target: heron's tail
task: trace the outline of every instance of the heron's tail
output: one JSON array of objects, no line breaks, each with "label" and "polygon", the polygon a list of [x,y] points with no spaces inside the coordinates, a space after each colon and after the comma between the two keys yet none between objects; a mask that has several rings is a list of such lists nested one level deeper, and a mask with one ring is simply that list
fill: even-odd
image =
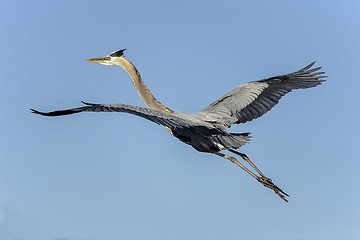
[{"label": "heron's tail", "polygon": [[241,143],[241,146],[246,144],[246,143],[250,142],[251,138],[250,132],[246,132],[248,133],[230,133],[230,135],[234,138],[235,138],[238,143]]},{"label": "heron's tail", "polygon": [[251,138],[250,133],[232,133],[222,132],[221,134],[217,134],[208,136],[212,141],[221,145],[216,145],[219,146],[223,146],[219,148],[221,149],[219,150],[226,149],[237,149],[249,142]]}]

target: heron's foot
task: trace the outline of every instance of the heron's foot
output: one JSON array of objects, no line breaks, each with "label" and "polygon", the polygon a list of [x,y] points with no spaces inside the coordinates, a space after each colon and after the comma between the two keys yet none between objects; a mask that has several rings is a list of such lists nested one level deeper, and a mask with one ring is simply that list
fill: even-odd
[{"label": "heron's foot", "polygon": [[274,184],[270,178],[263,177],[259,177],[256,179],[266,187],[271,189],[275,191],[274,192],[286,202],[288,202],[288,201],[285,197],[285,196],[289,197],[289,195],[287,194]]}]

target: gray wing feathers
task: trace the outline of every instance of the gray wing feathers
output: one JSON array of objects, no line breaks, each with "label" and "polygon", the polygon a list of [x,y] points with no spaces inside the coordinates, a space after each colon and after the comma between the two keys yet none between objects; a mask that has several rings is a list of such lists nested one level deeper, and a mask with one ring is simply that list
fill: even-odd
[{"label": "gray wing feathers", "polygon": [[46,113],[31,109],[33,113],[34,113],[46,116],[59,116],[73,114],[81,112],[120,112],[129,113],[146,119],[156,123],[160,125],[172,128],[191,127],[197,125],[190,120],[189,120],[152,109],[134,106],[123,104],[94,104],[82,102],[88,106],[69,109],[64,110],[60,110]]},{"label": "gray wing feathers", "polygon": [[[32,112],[38,114],[45,116],[57,116],[68,115],[83,112],[120,112],[129,113],[146,119],[158,124],[175,130],[186,129],[192,129],[215,143],[221,144],[224,148],[238,148],[250,141],[249,133],[239,134],[228,133],[215,128],[211,125],[207,125],[206,123],[202,123],[196,122],[196,119],[191,117],[191,115],[183,115],[178,112],[179,116],[162,112],[152,109],[122,104],[92,104],[83,102],[86,106],[70,109],[47,112],[42,112],[32,109]],[[187,141],[183,139],[181,140],[187,142]],[[191,145],[191,142],[187,143]]]},{"label": "gray wing feathers", "polygon": [[309,65],[295,72],[288,74],[248,83],[239,86],[234,89],[205,108],[200,112],[200,116],[210,112],[214,117],[214,114],[218,116],[219,121],[223,121],[224,117],[232,118],[233,120],[230,124],[227,122],[222,123],[227,127],[234,123],[245,123],[261,116],[270,110],[278,103],[281,97],[295,89],[304,89],[314,87],[321,84],[326,76],[323,76],[324,72],[318,72],[321,68],[321,67],[310,69],[316,63],[314,62]]},{"label": "gray wing feathers", "polygon": [[237,87],[226,94],[225,95],[209,105],[201,111],[210,111],[216,108],[216,110],[222,112],[222,111],[226,112],[238,109],[244,108],[256,99],[259,94],[269,85],[260,83],[247,83]]}]

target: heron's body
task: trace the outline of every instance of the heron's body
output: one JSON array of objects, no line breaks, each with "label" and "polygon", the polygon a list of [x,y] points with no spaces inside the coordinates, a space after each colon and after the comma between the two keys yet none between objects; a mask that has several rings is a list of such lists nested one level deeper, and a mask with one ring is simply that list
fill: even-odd
[{"label": "heron's body", "polygon": [[[225,158],[236,164],[247,172],[265,186],[271,188],[281,197],[287,202],[283,194],[288,195],[279,188],[256,167],[245,154],[234,151],[250,141],[250,137],[249,133],[229,133],[225,130],[233,124],[244,123],[260,117],[267,112],[278,103],[281,97],[295,89],[302,89],[314,87],[320,84],[326,76],[321,75],[325,72],[317,72],[320,68],[311,69],[313,63],[302,69],[293,73],[252,82],[240,85],[212,103],[199,112],[194,114],[176,112],[166,107],[154,97],[141,78],[139,73],[132,63],[123,56],[123,49],[112,53],[106,57],[90,59],[89,62],[98,62],[107,65],[116,65],[125,69],[130,76],[139,94],[148,107],[148,108],[134,106],[122,104],[92,104],[83,102],[86,106],[71,109],[55,111],[46,113],[33,110],[33,112],[39,114],[47,116],[55,116],[66,115],[81,112],[125,112],[142,117],[165,127],[174,136],[183,142],[190,145],[198,151],[212,153]],[[228,150],[232,153],[239,155],[253,167],[261,176],[258,176],[252,172],[239,162],[233,157],[219,152],[222,150]]]}]

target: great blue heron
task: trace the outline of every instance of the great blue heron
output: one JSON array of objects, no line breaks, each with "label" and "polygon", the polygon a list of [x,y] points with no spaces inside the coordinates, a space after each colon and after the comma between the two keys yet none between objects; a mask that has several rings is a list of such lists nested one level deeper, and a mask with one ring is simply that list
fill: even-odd
[{"label": "great blue heron", "polygon": [[[203,152],[211,153],[227,159],[236,164],[265,186],[271,189],[284,200],[288,202],[285,196],[289,196],[278,187],[258,169],[246,155],[234,150],[236,150],[250,141],[250,133],[229,133],[225,130],[233,124],[245,123],[261,116],[267,112],[278,103],[281,97],[295,89],[304,89],[314,87],[321,84],[325,79],[324,72],[317,71],[322,67],[311,68],[315,62],[295,72],[288,74],[243,84],[238,86],[197,113],[192,114],[176,112],[166,107],[154,97],[141,78],[139,73],[133,64],[124,57],[123,53],[125,49],[111,53],[104,57],[89,59],[88,62],[95,62],[107,65],[114,65],[122,67],[130,76],[139,94],[148,107],[147,108],[122,104],[95,104],[83,102],[86,106],[70,109],[47,112],[42,112],[32,109],[32,112],[38,114],[46,116],[56,116],[67,115],[82,112],[124,112],[139,116],[163,126],[174,136],[183,142],[190,145],[198,151]],[[255,174],[238,161],[235,157],[221,153],[222,150],[227,150],[243,158],[259,175]]]}]

